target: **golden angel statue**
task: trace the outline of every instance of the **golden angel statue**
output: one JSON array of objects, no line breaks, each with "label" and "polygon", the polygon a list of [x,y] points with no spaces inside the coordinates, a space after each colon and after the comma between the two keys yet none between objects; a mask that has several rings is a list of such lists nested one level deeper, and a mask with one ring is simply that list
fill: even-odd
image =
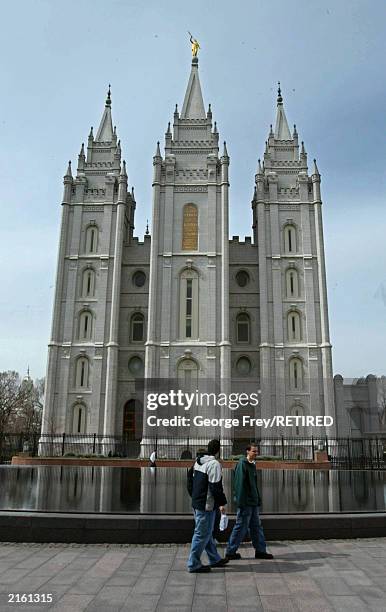
[{"label": "golden angel statue", "polygon": [[192,34],[189,31],[188,33],[190,36],[190,40],[192,47],[192,56],[195,57],[197,56],[198,51],[200,48],[199,41],[198,43],[197,39],[193,38]]}]

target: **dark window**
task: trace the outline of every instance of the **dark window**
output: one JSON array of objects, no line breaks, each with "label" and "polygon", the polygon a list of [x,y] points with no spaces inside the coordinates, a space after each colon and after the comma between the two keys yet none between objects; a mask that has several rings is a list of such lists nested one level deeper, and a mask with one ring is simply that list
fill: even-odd
[{"label": "dark window", "polygon": [[250,373],[251,369],[251,364],[250,360],[246,357],[241,357],[237,362],[236,367],[238,374],[242,376],[246,376]]},{"label": "dark window", "polygon": [[138,271],[134,273],[133,278],[133,282],[136,287],[143,287],[146,281],[146,276],[144,272],[142,271]]},{"label": "dark window", "polygon": [[143,341],[144,337],[144,319],[143,314],[137,313],[132,316],[131,323],[131,339],[135,342],[139,342]]},{"label": "dark window", "polygon": [[249,282],[249,275],[246,271],[242,270],[236,273],[236,280],[237,284],[241,287],[246,287]]},{"label": "dark window", "polygon": [[250,327],[249,316],[246,314],[239,314],[237,317],[237,342],[244,342],[249,343],[249,331]]},{"label": "dark window", "polygon": [[129,370],[133,376],[138,377],[142,375],[143,371],[143,362],[141,358],[136,356],[135,356],[130,359],[128,364]]}]

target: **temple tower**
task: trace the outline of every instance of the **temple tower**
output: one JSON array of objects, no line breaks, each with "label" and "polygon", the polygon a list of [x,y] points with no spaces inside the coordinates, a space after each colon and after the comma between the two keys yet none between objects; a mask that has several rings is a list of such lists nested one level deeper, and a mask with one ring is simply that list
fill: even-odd
[{"label": "temple tower", "polygon": [[79,154],[76,176],[72,175],[70,161],[64,180],[64,189],[51,338],[49,344],[45,399],[42,433],[103,433],[107,435],[115,433],[115,401],[117,389],[118,330],[123,241],[131,241],[135,206],[134,198],[127,190],[127,178],[125,162],[121,163],[121,149],[111,117],[111,94],[109,89],[104,110],[98,131],[95,138],[91,127],[86,152],[83,143]]},{"label": "temple tower", "polygon": [[[329,331],[320,185],[321,179],[315,160],[312,171],[308,173],[307,156],[303,141],[299,147],[296,125],[290,134],[279,83],[275,130],[271,128],[266,142],[263,165],[259,159],[255,183],[255,190],[252,203],[254,240],[258,247],[260,302],[260,370],[262,394],[262,416],[269,417],[276,414],[307,415],[334,415],[332,384],[332,364]],[[294,427],[293,431],[279,427],[271,431],[269,435],[284,434],[288,436],[299,434],[299,429]],[[300,429],[302,435],[307,435],[307,429]],[[329,428],[329,435],[333,435],[334,428]]]},{"label": "temple tower", "polygon": [[216,125],[212,123],[211,107],[205,112],[198,71],[198,58],[193,56],[190,76],[181,112],[176,107],[172,129],[169,123],[165,138],[165,152],[162,158],[158,143],[154,159],[152,236],[150,266],[149,315],[145,373],[146,378],[176,378],[182,380],[202,378],[212,379],[229,378],[230,374],[228,246],[228,175],[229,157],[224,143],[222,154],[219,158],[219,136]]}]

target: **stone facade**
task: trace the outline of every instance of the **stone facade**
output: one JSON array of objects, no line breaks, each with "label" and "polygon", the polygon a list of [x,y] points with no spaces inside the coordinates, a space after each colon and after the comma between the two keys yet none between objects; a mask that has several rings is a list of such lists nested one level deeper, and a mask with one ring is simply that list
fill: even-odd
[{"label": "stone facade", "polygon": [[[143,243],[133,236],[136,203],[133,191],[128,191],[125,163],[121,158],[121,146],[112,122],[110,90],[96,137],[91,127],[86,150],[82,144],[75,177],[70,163],[64,179],[64,191],[52,329],[48,355],[46,394],[42,432],[95,433],[110,436],[134,432],[134,408],[141,408],[135,384],[137,378],[175,378],[181,381],[211,379],[239,385],[252,381],[261,391],[261,417],[277,414],[336,416],[329,331],[319,170],[314,162],[310,173],[304,143],[299,144],[296,126],[290,133],[279,86],[275,130],[271,126],[262,163],[258,161],[252,205],[253,237],[229,239],[229,158],[225,143],[219,149],[219,135],[210,106],[205,112],[198,71],[198,59],[194,57],[182,110],[175,109],[173,123],[166,131],[164,157],[158,143],[153,161],[152,236],[147,230]],[[299,435],[299,429],[271,428],[269,435]],[[335,380],[335,401],[343,396]],[[341,429],[335,425],[327,431],[332,436]],[[310,435],[312,430],[301,427],[301,435]]]}]

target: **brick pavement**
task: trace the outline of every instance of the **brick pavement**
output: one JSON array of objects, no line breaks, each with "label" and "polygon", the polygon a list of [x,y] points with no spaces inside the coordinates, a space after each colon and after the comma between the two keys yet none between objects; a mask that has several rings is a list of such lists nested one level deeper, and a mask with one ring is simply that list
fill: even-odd
[{"label": "brick pavement", "polygon": [[[190,574],[185,570],[189,547],[182,545],[157,545],[151,546],[59,544],[0,544],[0,612],[21,610],[69,612],[119,612],[160,612],[247,611],[282,612],[286,611],[319,612],[335,611],[386,612],[386,537],[377,539],[270,542],[269,550],[276,556],[274,561],[253,560],[251,546],[241,548],[243,560],[231,562],[226,568],[214,570],[209,574]],[[31,594],[52,593],[54,603],[8,603],[8,593]]]}]

